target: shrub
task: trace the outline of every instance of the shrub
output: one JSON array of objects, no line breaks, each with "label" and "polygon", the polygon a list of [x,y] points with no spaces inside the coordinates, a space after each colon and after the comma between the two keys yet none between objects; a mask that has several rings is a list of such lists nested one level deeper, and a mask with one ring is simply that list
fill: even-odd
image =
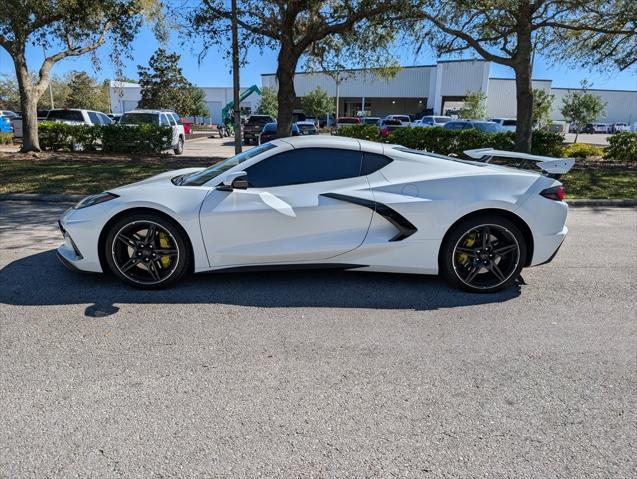
[{"label": "shrub", "polygon": [[564,140],[564,135],[561,133],[542,130],[534,130],[532,136],[532,146],[531,153],[537,155],[559,157],[562,153],[562,147]]},{"label": "shrub", "polygon": [[0,145],[3,144],[8,144],[12,143],[12,139],[13,133],[7,132],[3,132],[1,133],[0,134]]},{"label": "shrub", "polygon": [[123,125],[113,124],[104,126],[79,124],[75,125],[58,122],[45,122],[39,124],[40,145],[44,148],[54,150],[87,151],[94,151],[100,148],[105,152],[140,153],[158,153],[169,148],[171,141],[172,132],[170,127],[146,124],[142,125]]},{"label": "shrub", "polygon": [[342,136],[373,141],[380,141],[379,134],[379,129],[376,125],[360,124],[354,124],[352,125],[344,126],[338,129],[337,136]]},{"label": "shrub", "polygon": [[609,146],[606,151],[606,158],[617,161],[633,162],[637,161],[637,132],[621,132],[610,136],[608,140]]},{"label": "shrub", "polygon": [[75,125],[58,122],[44,121],[39,124],[40,143],[43,148],[55,150],[88,151],[94,151],[97,147],[101,138],[100,127],[81,124]]},{"label": "shrub", "polygon": [[[446,155],[452,154],[461,155],[465,150],[481,148],[492,148],[502,150],[513,150],[515,145],[515,134],[511,132],[487,133],[475,129],[459,130],[451,130],[435,127],[405,127],[394,130],[388,138],[384,139],[378,137],[378,128],[370,125],[353,125],[338,129],[338,135],[370,140],[399,144],[408,148],[433,152]],[[532,153],[541,155],[554,156],[560,156],[563,139],[563,135],[554,132],[534,131],[533,138]]]},{"label": "shrub", "polygon": [[575,158],[600,157],[604,155],[604,148],[597,146],[587,144],[579,143],[566,145],[562,150],[562,157]]},{"label": "shrub", "polygon": [[148,124],[134,125],[130,125],[110,124],[102,127],[102,135],[103,151],[108,152],[139,153],[159,153],[164,150],[169,149],[172,137],[172,129],[167,126],[161,126]]}]

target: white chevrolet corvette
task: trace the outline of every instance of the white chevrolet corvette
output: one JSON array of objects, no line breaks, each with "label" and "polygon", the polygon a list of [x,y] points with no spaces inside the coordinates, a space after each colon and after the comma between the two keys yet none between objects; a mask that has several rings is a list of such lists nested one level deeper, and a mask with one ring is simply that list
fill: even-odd
[{"label": "white chevrolet corvette", "polygon": [[[484,149],[465,152],[482,162],[465,161],[397,146],[337,137],[317,136],[280,139],[251,149],[207,169],[191,168],[169,172],[86,198],[64,214],[59,223],[65,239],[58,249],[59,260],[72,269],[90,272],[111,272],[130,285],[143,288],[160,288],[176,281],[188,272],[291,268],[338,268],[362,271],[440,274],[453,285],[472,292],[495,292],[513,283],[523,267],[543,264],[551,260],[565,238],[567,209],[562,184],[555,179],[572,167],[574,161]],[[539,167],[544,173],[490,164],[491,157],[501,157]]]}]

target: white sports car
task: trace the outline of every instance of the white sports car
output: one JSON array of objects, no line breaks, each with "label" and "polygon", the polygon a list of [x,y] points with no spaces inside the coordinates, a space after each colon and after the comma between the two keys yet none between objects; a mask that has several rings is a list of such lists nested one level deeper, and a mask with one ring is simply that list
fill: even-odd
[{"label": "white sports car", "polygon": [[[482,162],[465,161],[403,147],[338,137],[312,136],[280,139],[253,148],[208,168],[191,168],[163,173],[145,180],[85,198],[64,214],[59,223],[65,239],[57,253],[61,261],[72,269],[90,272],[111,272],[130,285],[143,288],[157,288],[173,283],[188,272],[289,268],[339,268],[363,271],[440,274],[453,285],[472,292],[495,292],[513,283],[523,267],[543,264],[551,260],[565,238],[567,209],[563,187],[555,178],[571,169],[574,161],[483,149],[465,152]],[[494,155],[539,166],[545,174],[487,163]]]}]

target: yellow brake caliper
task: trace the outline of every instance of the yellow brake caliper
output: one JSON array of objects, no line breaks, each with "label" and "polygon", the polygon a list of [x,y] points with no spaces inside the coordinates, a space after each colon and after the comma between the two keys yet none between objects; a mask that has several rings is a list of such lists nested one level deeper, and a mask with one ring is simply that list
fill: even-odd
[{"label": "yellow brake caliper", "polygon": [[[171,247],[169,237],[163,232],[159,232],[159,242],[160,248],[164,249],[168,249]],[[167,268],[170,266],[171,262],[170,256],[163,256],[160,258],[163,268]]]},{"label": "yellow brake caliper", "polygon": [[[476,232],[473,232],[472,234],[466,237],[463,246],[470,248],[475,244],[476,240]],[[469,257],[467,253],[457,253],[457,261],[464,266],[466,266],[469,260]]]}]

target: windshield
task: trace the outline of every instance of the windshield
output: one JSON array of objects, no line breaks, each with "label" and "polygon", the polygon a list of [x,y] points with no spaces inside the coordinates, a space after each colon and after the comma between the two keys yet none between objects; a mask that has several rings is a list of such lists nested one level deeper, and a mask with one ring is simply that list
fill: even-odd
[{"label": "windshield", "polygon": [[255,124],[253,123],[259,124],[263,124],[272,122],[272,118],[269,116],[250,116],[248,120],[248,123]]},{"label": "windshield", "polygon": [[129,124],[133,125],[146,124],[158,124],[158,120],[159,116],[157,114],[149,113],[124,113],[119,122],[121,124]]},{"label": "windshield", "polygon": [[270,142],[247,150],[224,161],[218,163],[202,171],[189,176],[185,177],[180,185],[193,186],[201,186],[217,176],[239,164],[256,156],[264,152],[278,147]]}]

